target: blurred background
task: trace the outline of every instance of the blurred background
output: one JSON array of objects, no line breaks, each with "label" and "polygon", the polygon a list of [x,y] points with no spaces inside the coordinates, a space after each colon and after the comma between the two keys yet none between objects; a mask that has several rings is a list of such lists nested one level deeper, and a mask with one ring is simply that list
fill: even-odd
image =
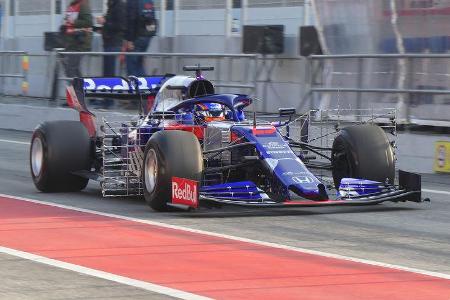
[{"label": "blurred background", "polygon": [[[158,31],[144,55],[145,70],[148,75],[172,73],[181,75],[183,66],[193,64],[212,65],[216,70],[205,75],[216,85],[218,92],[229,92],[249,94],[262,100],[256,102],[256,109],[261,112],[276,112],[279,107],[294,107],[300,113],[312,109],[363,109],[394,108],[397,112],[398,121],[409,130],[399,137],[401,165],[424,172],[435,171],[450,172],[450,139],[448,135],[450,124],[450,31],[450,0],[155,0]],[[21,105],[49,107],[60,106],[64,101],[67,79],[61,64],[65,49],[55,49],[48,33],[58,31],[70,0],[0,0],[0,125],[4,128],[29,130],[44,118],[61,118],[55,111],[29,109]],[[71,54],[82,56],[82,76],[102,76],[102,40],[100,34],[94,33],[92,52]],[[107,0],[89,0],[94,17],[102,15],[106,12]],[[117,54],[116,76],[127,76],[123,54]],[[25,122],[20,118],[24,114],[28,120],[32,115],[37,120]],[[70,114],[59,108],[60,114]],[[124,109],[119,104],[114,109]],[[410,129],[419,129],[411,134]]]},{"label": "blurred background", "polygon": [[[235,92],[249,94],[258,98],[257,111],[274,112],[280,107],[295,107],[299,112],[312,109],[347,108],[355,109],[396,108],[399,122],[403,124],[437,129],[447,133],[450,126],[450,0],[155,0],[158,31],[144,57],[145,69],[148,74],[182,73],[182,66],[197,63],[214,66],[216,70],[205,75],[217,85],[219,92]],[[70,0],[0,0],[0,92],[3,103],[16,103],[19,98],[31,105],[64,98],[67,80],[61,67],[61,58],[65,54],[45,46],[45,32],[56,32],[62,23],[63,13]],[[94,34],[92,52],[83,54],[82,70],[83,76],[102,76],[102,40],[100,34]],[[94,17],[105,14],[108,0],[89,0]],[[117,55],[117,76],[127,76],[122,56]],[[448,134],[426,142],[432,146],[436,140],[448,140]],[[426,156],[433,156],[434,148],[428,148]],[[405,142],[408,147],[414,147],[415,143]]]},{"label": "blurred background", "polygon": [[[251,86],[241,91],[263,98],[258,109],[262,111],[272,111],[281,106],[291,106],[302,110],[310,108],[344,107],[361,108],[374,106],[397,107],[405,122],[429,125],[447,125],[450,112],[449,80],[450,60],[448,55],[450,44],[450,0],[216,0],[156,0],[155,4],[159,23],[158,36],[153,39],[147,52],[170,54],[242,54],[245,40],[245,28],[249,25],[282,25],[282,50],[255,57],[182,57],[175,55],[163,57],[146,57],[146,69],[149,74],[180,73],[182,65],[194,62],[214,64],[217,70],[209,75],[219,85],[236,90],[238,85]],[[44,32],[57,31],[62,22],[62,17],[69,0],[0,0],[1,28],[0,51],[26,51],[26,62],[21,54],[1,53],[1,74],[6,75],[21,75],[26,67],[26,83],[17,84],[20,79],[2,76],[0,92],[4,94],[26,94],[33,97],[49,97],[51,93],[51,80],[56,60],[50,51],[44,51]],[[327,56],[309,58],[300,56],[302,44],[315,42],[301,29],[312,25],[317,32],[322,53]],[[86,55],[82,73],[87,76],[101,75],[101,56]],[[94,16],[105,13],[107,0],[89,0]],[[102,51],[101,38],[98,34],[94,37],[93,51]],[[63,84],[57,94],[63,96]],[[119,76],[124,70],[117,70]]]}]

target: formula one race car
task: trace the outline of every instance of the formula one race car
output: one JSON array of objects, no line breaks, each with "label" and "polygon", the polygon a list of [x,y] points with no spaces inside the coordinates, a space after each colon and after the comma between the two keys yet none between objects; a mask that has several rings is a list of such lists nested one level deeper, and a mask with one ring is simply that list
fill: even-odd
[{"label": "formula one race car", "polygon": [[[280,109],[276,119],[271,116],[258,116],[245,110],[255,100],[243,94],[217,94],[212,83],[203,77],[202,72],[212,67],[185,67],[184,71],[195,71],[195,76],[168,75],[137,78],[76,78],[67,89],[67,103],[80,112],[80,121],[45,122],[36,129],[32,137],[30,159],[32,177],[37,188],[43,192],[78,191],[85,188],[89,180],[99,181],[104,196],[142,196],[154,210],[161,211],[176,208],[219,207],[226,204],[253,207],[279,207],[377,204],[386,201],[408,201],[421,202],[421,179],[419,175],[401,171],[395,176],[395,144],[387,136],[395,131],[395,114],[386,113],[377,117],[384,118],[385,128],[375,125],[373,113],[369,116],[359,113],[356,121],[333,118],[331,111],[323,118],[323,112],[312,111],[299,116],[294,109]],[[121,98],[140,102],[140,114],[133,120],[104,120],[99,126],[84,102],[87,97]],[[314,137],[314,126],[320,123],[319,137]]]}]

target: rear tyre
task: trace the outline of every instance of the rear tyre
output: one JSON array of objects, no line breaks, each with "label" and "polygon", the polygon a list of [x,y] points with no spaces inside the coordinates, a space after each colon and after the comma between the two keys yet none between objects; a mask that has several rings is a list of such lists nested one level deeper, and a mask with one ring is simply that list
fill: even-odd
[{"label": "rear tyre", "polygon": [[87,186],[89,180],[72,174],[72,172],[82,170],[90,170],[91,164],[91,144],[89,135],[87,130],[82,123],[75,121],[55,121],[53,122],[46,122],[38,126],[35,130],[32,136],[30,151],[30,166],[32,178],[37,189],[43,192],[62,192],[79,191],[83,189]]},{"label": "rear tyre", "polygon": [[338,189],[342,178],[354,178],[372,180],[382,182],[394,183],[395,174],[395,162],[393,149],[385,133],[380,127],[375,125],[366,124],[347,127],[342,129],[334,141],[332,151],[332,168],[333,178],[336,189]]},{"label": "rear tyre", "polygon": [[166,211],[170,208],[167,204],[171,199],[172,187],[172,177],[179,177],[197,181],[201,180],[203,169],[203,159],[200,145],[196,136],[189,132],[164,130],[154,134],[148,142],[145,148],[144,154],[142,178],[144,189],[144,196],[146,201],[151,208],[157,211]]}]

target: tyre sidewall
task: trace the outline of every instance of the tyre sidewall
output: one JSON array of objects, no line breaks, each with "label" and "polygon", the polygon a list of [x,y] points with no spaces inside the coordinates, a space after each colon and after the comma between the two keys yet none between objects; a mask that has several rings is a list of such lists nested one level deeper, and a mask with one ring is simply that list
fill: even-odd
[{"label": "tyre sidewall", "polygon": [[[142,171],[142,180],[145,200],[154,210],[161,211],[165,211],[169,209],[167,203],[171,200],[172,190],[172,177],[177,177],[184,178],[200,182],[203,170],[203,157],[199,142],[195,135],[189,132],[179,131],[168,131],[164,130],[154,134],[145,147]],[[157,158],[157,176],[155,189],[150,193],[147,191],[145,183],[146,161],[147,155],[151,148],[155,151]]]},{"label": "tyre sidewall", "polygon": [[[336,138],[333,144],[333,149],[332,158],[339,149],[344,149],[347,158],[347,162],[350,172],[346,177],[371,180],[392,183],[394,182],[395,174],[395,161],[392,147],[385,133],[379,126],[366,124],[344,128]],[[334,183],[337,189],[343,176],[335,176],[335,172],[333,172]],[[337,167],[333,161],[333,168]],[[336,173],[340,173],[339,169]]]},{"label": "tyre sidewall", "polygon": [[[30,168],[33,180],[35,184],[39,190],[45,190],[49,179],[48,162],[49,164],[48,157],[48,146],[47,141],[43,133],[41,128],[37,128],[34,132],[32,137],[32,141],[30,147],[30,152],[29,156]],[[43,151],[42,164],[40,172],[37,177],[34,173],[32,165],[32,151],[33,143],[36,138],[41,139]]]},{"label": "tyre sidewall", "polygon": [[[38,189],[44,192],[62,192],[79,191],[86,187],[89,180],[71,173],[79,170],[89,171],[92,163],[91,142],[86,128],[80,122],[74,121],[56,121],[54,122],[46,122],[38,126],[32,136],[32,144],[30,147],[30,168],[32,175],[33,181]],[[41,139],[43,146],[43,158],[41,171],[39,175],[35,176],[32,170],[32,151],[33,143],[36,138]]]}]

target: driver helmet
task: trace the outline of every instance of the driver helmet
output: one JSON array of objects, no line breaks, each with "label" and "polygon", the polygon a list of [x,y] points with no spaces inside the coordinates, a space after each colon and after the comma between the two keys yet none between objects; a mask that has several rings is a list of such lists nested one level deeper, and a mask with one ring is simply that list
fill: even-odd
[{"label": "driver helmet", "polygon": [[216,121],[220,121],[225,120],[225,111],[223,105],[218,103],[200,103],[195,105],[195,111],[202,116],[206,122]]}]

